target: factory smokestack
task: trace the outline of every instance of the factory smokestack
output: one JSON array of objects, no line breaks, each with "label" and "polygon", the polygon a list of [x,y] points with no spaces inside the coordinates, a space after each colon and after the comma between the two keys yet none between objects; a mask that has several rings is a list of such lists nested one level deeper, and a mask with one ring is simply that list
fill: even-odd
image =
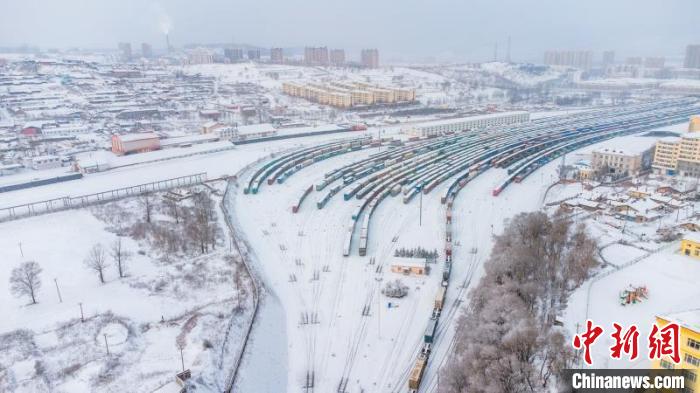
[{"label": "factory smokestack", "polygon": [[169,34],[167,33],[165,34],[166,42],[166,48],[168,53],[170,53],[172,50],[169,40]]}]

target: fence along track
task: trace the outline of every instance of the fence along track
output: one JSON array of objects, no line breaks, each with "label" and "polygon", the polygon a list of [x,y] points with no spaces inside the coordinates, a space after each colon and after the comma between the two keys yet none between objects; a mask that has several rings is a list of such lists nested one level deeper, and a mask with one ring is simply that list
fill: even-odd
[{"label": "fence along track", "polygon": [[0,222],[10,221],[35,216],[57,212],[65,210],[85,207],[134,196],[142,195],[148,193],[165,191],[181,187],[190,187],[195,185],[202,184],[207,180],[207,176],[206,172],[203,172],[194,174],[121,188],[114,189],[97,193],[81,195],[74,197],[69,196],[2,208],[0,208]]},{"label": "fence along track", "polygon": [[[259,308],[260,284],[250,265],[249,255],[246,247],[241,247],[242,240],[238,238],[237,234],[231,221],[228,208],[226,206],[226,201],[230,192],[236,192],[236,190],[231,191],[233,180],[229,180],[221,202],[221,206],[233,245],[241,257],[242,263],[253,285],[253,308],[241,348],[230,373],[227,378],[224,393],[231,393],[233,390],[243,356],[244,356],[258,313]],[[226,333],[226,337],[222,348],[226,346],[230,330],[231,323]],[[248,168],[244,168],[239,174],[246,170]],[[246,250],[245,254],[242,249]]]}]

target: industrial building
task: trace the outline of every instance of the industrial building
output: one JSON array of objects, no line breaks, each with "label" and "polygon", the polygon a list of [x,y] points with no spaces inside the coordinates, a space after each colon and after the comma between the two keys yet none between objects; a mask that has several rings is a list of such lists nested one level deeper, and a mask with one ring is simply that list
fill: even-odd
[{"label": "industrial building", "polygon": [[506,125],[520,123],[528,122],[531,115],[527,112],[509,112],[507,113],[500,113],[460,118],[439,120],[425,123],[405,130],[410,136],[419,137],[431,137],[446,134],[484,128],[492,126]]},{"label": "industrial building", "polygon": [[124,155],[134,153],[152,151],[160,149],[160,137],[154,133],[139,133],[137,134],[118,135],[116,134],[112,136],[112,152],[118,155]]}]

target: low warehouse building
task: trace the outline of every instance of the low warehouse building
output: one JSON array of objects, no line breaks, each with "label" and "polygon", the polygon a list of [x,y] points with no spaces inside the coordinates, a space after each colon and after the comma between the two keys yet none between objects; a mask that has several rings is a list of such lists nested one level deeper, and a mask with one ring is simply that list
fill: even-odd
[{"label": "low warehouse building", "polygon": [[121,155],[142,152],[152,151],[160,149],[160,139],[158,135],[154,133],[137,133],[139,134],[117,135],[112,135],[112,150],[114,154]]},{"label": "low warehouse building", "polygon": [[424,275],[428,273],[427,268],[427,260],[424,258],[398,257],[393,257],[390,261],[391,271],[395,273],[399,273],[407,275],[413,274],[416,275]]}]

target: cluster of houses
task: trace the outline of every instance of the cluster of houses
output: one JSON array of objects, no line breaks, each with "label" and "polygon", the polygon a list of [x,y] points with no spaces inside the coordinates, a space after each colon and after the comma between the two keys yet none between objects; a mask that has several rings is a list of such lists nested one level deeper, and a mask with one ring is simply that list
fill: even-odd
[{"label": "cluster of houses", "polygon": [[[692,201],[696,200],[698,184],[697,180],[677,180],[670,182],[661,178],[657,179],[652,177],[643,185],[627,182],[619,184],[614,187],[601,186],[589,188],[576,196],[559,202],[559,206],[566,211],[573,211],[577,209],[588,212],[592,214],[613,216],[618,219],[641,223],[654,221],[673,212],[679,212],[683,209],[695,207]],[[684,212],[683,218],[690,216],[689,212]]]},{"label": "cluster of houses", "polygon": [[[78,156],[83,153],[112,150],[117,155],[134,153],[205,142],[214,139],[230,139],[237,129],[226,125],[248,123],[247,119],[258,119],[266,109],[264,92],[260,86],[248,83],[218,83],[215,77],[198,74],[187,74],[156,62],[140,64],[120,64],[83,60],[69,60],[58,55],[26,60],[8,61],[0,64],[0,177],[28,169],[35,170],[59,167],[74,167]],[[222,103],[221,97],[236,97],[236,103]],[[216,123],[216,130],[206,128]],[[205,130],[199,135],[204,123]]]}]

